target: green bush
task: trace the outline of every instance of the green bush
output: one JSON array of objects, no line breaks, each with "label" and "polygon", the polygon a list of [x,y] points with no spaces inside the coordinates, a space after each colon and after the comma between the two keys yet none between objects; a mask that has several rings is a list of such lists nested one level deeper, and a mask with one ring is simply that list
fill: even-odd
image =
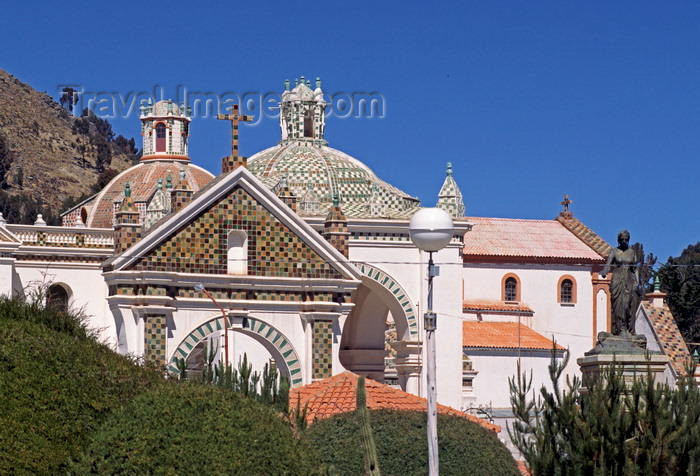
[{"label": "green bush", "polygon": [[[516,464],[509,452],[493,433],[477,424],[457,416],[447,415],[438,415],[439,470],[442,475],[519,475]],[[426,475],[428,466],[426,423],[426,414],[422,412],[409,412],[389,410],[374,410],[369,413],[379,459],[379,466],[383,475]],[[342,475],[360,475],[365,473],[359,424],[356,412],[348,412],[312,424],[304,434],[304,438],[321,456],[323,463],[331,465]]]},{"label": "green bush", "polygon": [[157,372],[139,367],[133,361],[116,353],[92,339],[79,318],[71,314],[15,300],[0,299],[0,474],[51,474],[64,473],[71,460],[80,454],[89,433],[95,429],[114,408],[118,408],[148,387],[163,381]]},{"label": "green bush", "polygon": [[208,474],[247,475],[305,475],[314,473],[315,458],[302,442],[294,438],[289,423],[270,407],[224,389],[209,385],[181,383],[163,386],[139,396],[131,403],[111,416],[93,436],[90,444],[80,460],[73,469],[78,474]]}]

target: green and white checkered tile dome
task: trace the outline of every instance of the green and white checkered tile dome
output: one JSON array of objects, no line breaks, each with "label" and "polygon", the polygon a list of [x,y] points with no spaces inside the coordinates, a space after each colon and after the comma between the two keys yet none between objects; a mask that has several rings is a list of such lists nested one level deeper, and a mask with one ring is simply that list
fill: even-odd
[{"label": "green and white checkered tile dome", "polygon": [[[276,146],[259,152],[248,159],[248,169],[275,192],[279,186],[280,182],[284,177],[287,186],[297,198],[298,209],[302,215],[325,216],[332,204],[334,194],[338,194],[343,213],[349,218],[408,218],[420,208],[420,201],[378,178],[371,169],[357,159],[330,147],[302,139],[298,141],[284,141]],[[320,206],[304,207],[303,198],[312,196],[320,202]],[[304,210],[312,210],[305,214]]]}]

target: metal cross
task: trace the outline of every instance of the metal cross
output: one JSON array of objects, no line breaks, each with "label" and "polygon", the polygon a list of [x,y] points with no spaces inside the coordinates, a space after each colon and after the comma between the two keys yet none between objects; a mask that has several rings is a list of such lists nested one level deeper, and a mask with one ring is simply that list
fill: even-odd
[{"label": "metal cross", "polygon": [[232,125],[232,130],[231,157],[234,158],[238,157],[238,125],[239,121],[248,122],[253,122],[253,116],[241,115],[238,112],[239,108],[238,104],[232,104],[231,109],[231,114],[217,114],[217,120],[230,120]]}]

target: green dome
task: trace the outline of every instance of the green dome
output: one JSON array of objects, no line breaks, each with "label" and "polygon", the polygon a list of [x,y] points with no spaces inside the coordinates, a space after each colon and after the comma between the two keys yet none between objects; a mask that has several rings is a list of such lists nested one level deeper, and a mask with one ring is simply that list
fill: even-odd
[{"label": "green dome", "polygon": [[297,198],[299,214],[325,216],[332,203],[333,197],[337,192],[344,215],[349,218],[409,218],[420,206],[420,201],[378,178],[371,169],[358,160],[338,150],[302,139],[298,141],[287,141],[258,153],[248,159],[248,169],[274,191],[284,184]]}]

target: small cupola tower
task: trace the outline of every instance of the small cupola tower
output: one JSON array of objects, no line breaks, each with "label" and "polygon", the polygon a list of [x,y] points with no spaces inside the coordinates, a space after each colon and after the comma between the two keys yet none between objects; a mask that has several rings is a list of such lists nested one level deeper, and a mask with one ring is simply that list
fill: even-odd
[{"label": "small cupola tower", "polygon": [[143,143],[143,156],[141,160],[157,160],[161,159],[189,161],[188,152],[188,143],[191,109],[185,105],[178,105],[171,100],[161,100],[154,104],[142,102],[140,109],[141,114]]},{"label": "small cupola tower", "polygon": [[324,140],[325,122],[325,108],[327,104],[323,97],[320,78],[316,78],[315,90],[311,90],[311,82],[303,77],[295,80],[295,87],[290,90],[290,81],[285,79],[285,90],[281,96],[280,117],[280,125],[282,138],[279,144],[286,144],[294,142],[308,142],[318,145],[324,145],[328,143]]}]

